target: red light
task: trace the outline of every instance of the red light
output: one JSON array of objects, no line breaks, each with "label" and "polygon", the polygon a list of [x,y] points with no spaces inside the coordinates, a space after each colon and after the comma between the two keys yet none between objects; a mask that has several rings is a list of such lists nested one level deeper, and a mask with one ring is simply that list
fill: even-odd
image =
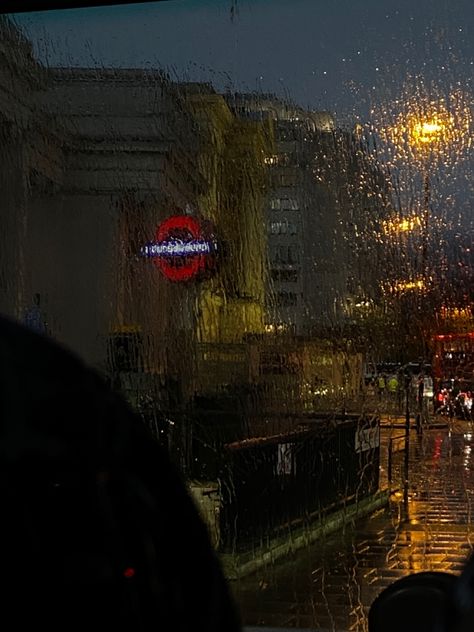
[{"label": "red light", "polygon": [[123,572],[123,576],[128,579],[132,578],[134,577],[136,572],[134,568],[130,567],[127,567]]},{"label": "red light", "polygon": [[474,332],[470,332],[466,333],[462,333],[444,334],[438,334],[432,337],[436,340],[440,340],[449,339],[447,340],[459,339],[474,338]]}]

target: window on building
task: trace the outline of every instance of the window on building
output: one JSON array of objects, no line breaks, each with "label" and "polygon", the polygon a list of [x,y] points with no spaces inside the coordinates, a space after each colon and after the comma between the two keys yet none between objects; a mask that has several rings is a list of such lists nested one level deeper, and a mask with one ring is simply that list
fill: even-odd
[{"label": "window on building", "polygon": [[264,162],[267,165],[277,165],[279,162],[279,156],[277,155],[273,155],[265,157]]},{"label": "window on building", "polygon": [[288,225],[285,219],[282,221],[274,221],[270,222],[269,226],[269,230],[270,234],[276,235],[281,234],[286,234],[288,231]]},{"label": "window on building", "polygon": [[297,294],[295,292],[283,291],[279,291],[275,293],[274,302],[276,306],[285,307],[296,306],[298,302],[297,298]]},{"label": "window on building", "polygon": [[272,280],[278,282],[297,282],[299,277],[298,276],[298,270],[272,269],[271,274]]},{"label": "window on building", "polygon": [[270,206],[271,210],[299,210],[299,202],[294,198],[285,197],[281,198],[272,198],[270,201]]},{"label": "window on building", "polygon": [[288,231],[287,229],[288,234],[292,235],[296,235],[298,231],[296,222],[289,221],[291,222],[287,222],[288,226]]},{"label": "window on building", "polygon": [[282,173],[284,174],[279,174],[279,182],[280,186],[285,187],[293,187],[297,185],[297,179],[296,174],[292,173]]},{"label": "window on building", "polygon": [[300,252],[298,244],[290,244],[289,246],[283,245],[272,246],[270,250],[270,260],[272,264],[293,265],[300,263]]},{"label": "window on building", "polygon": [[287,247],[287,258],[286,262],[290,264],[298,264],[300,261],[300,252],[299,248],[297,244],[291,244],[291,245]]},{"label": "window on building", "polygon": [[272,264],[279,264],[284,263],[283,247],[279,245],[277,246],[272,246],[270,249],[270,260]]},{"label": "window on building", "polygon": [[282,235],[287,234],[292,235],[296,235],[298,231],[297,227],[297,223],[293,221],[289,221],[286,219],[281,220],[273,221],[269,222],[269,233],[275,235],[281,234]]},{"label": "window on building", "polygon": [[293,198],[281,198],[280,201],[280,205],[282,210],[299,210],[299,205],[297,200]]}]

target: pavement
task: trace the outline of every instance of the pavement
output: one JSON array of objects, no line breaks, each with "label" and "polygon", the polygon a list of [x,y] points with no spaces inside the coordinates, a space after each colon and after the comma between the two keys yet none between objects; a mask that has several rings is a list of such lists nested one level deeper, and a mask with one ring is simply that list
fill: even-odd
[{"label": "pavement", "polygon": [[[400,577],[413,572],[432,570],[459,573],[474,544],[474,431],[472,422],[452,420],[450,424],[442,420],[438,427],[425,427],[420,436],[412,429],[410,436],[408,507],[403,503],[403,467],[404,453],[402,449],[393,451],[391,498],[389,506],[362,520],[295,553],[291,557],[268,566],[257,573],[235,582],[233,588],[245,625],[260,628],[345,631],[366,632],[368,610],[373,600],[382,589]],[[381,486],[388,486],[387,463],[389,439],[400,435],[400,429],[384,420],[381,433]]]}]

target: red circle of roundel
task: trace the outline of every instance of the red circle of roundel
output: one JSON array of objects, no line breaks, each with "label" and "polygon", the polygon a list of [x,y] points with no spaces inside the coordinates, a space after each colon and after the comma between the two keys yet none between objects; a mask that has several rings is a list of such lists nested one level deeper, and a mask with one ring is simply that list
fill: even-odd
[{"label": "red circle of roundel", "polygon": [[[205,269],[205,254],[195,254],[179,259],[162,257],[155,259],[155,263],[167,278],[173,281],[184,281],[189,280],[197,276],[200,271]],[[156,232],[157,243],[161,243],[173,238],[178,238],[184,241],[191,240],[199,240],[202,236],[200,222],[191,216],[173,216],[161,223]]]}]

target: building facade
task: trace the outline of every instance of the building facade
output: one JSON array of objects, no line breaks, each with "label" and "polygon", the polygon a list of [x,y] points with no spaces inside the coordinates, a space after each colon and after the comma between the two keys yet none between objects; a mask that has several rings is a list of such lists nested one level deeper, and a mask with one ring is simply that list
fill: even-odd
[{"label": "building facade", "polygon": [[302,336],[339,326],[351,317],[352,306],[359,301],[374,280],[371,275],[375,265],[370,264],[376,240],[373,221],[378,220],[383,202],[379,194],[382,183],[377,177],[363,147],[354,134],[337,128],[333,118],[328,112],[310,112],[273,97],[256,97],[252,95],[234,95],[230,101],[235,112],[241,117],[262,120],[271,119],[275,132],[275,153],[266,158],[271,186],[266,205],[267,234],[269,254],[270,282],[267,297],[267,330],[276,333],[291,333]]}]

